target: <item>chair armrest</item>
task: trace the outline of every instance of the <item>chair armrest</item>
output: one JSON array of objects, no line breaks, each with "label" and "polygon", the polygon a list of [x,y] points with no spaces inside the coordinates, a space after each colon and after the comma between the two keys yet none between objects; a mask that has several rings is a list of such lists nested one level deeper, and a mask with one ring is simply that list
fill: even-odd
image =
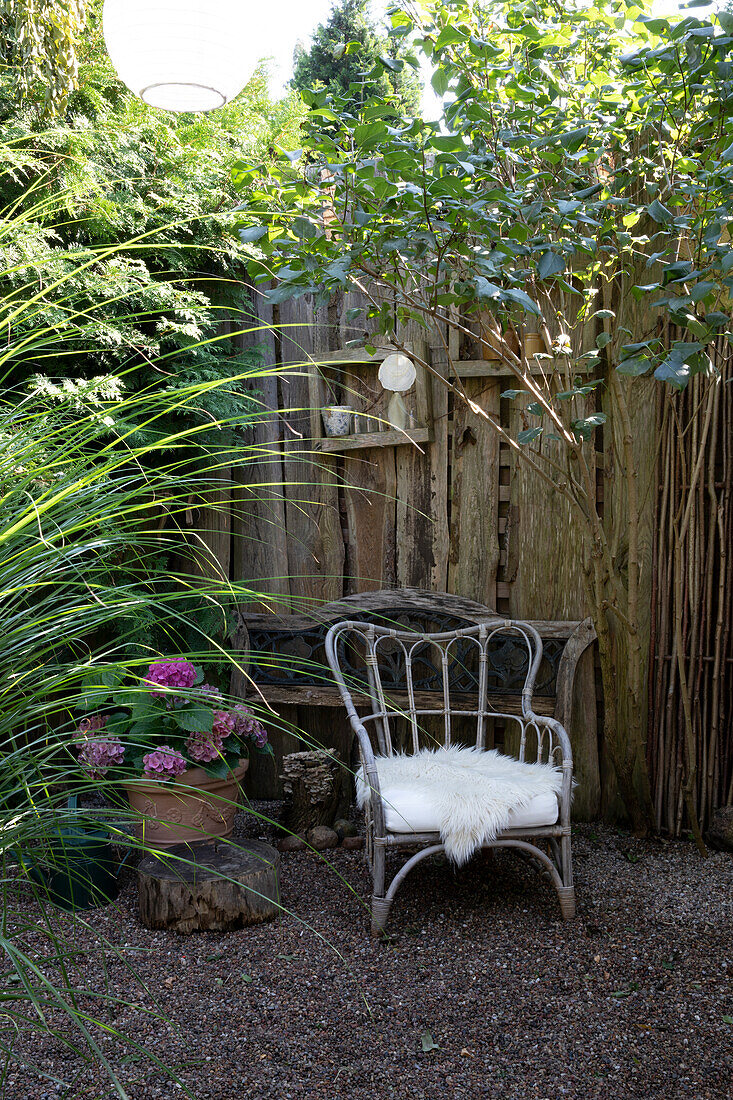
[{"label": "chair armrest", "polygon": [[327,632],[325,643],[326,657],[349,718],[350,724],[358,740],[363,760],[364,778],[369,788],[373,818],[378,834],[383,835],[385,831],[384,814],[374,751],[369,735],[357,713],[349,690],[340,669],[336,653],[336,639],[344,624],[336,623]]},{"label": "chair armrest", "polygon": [[527,721],[534,723],[537,727],[549,729],[551,736],[551,757],[559,748],[563,766],[572,769],[573,764],[571,743],[568,735],[561,723],[552,717],[539,715],[531,711],[525,715]]},{"label": "chair armrest", "polygon": [[368,789],[368,797],[375,834],[380,837],[385,835],[386,829],[383,805],[376,762],[370,738],[365,728],[358,718],[350,716],[351,725],[358,740],[363,762],[363,780]]},{"label": "chair armrest", "polygon": [[572,798],[573,774],[573,766],[572,749],[569,737],[565,729],[560,722],[553,718],[536,714],[530,710],[526,717],[538,727],[547,729],[551,735],[550,750],[548,760],[552,762],[558,749],[560,753],[563,776],[562,788],[560,798],[560,818],[563,825],[570,825],[570,810]]}]

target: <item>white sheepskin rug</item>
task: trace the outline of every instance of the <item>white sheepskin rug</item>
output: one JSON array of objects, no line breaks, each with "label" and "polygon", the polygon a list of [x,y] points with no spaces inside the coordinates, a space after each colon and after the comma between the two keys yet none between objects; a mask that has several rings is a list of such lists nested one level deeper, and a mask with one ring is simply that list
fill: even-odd
[{"label": "white sheepskin rug", "polygon": [[[411,787],[417,796],[428,801],[436,812],[441,837],[447,856],[458,865],[464,864],[482,843],[493,840],[505,828],[511,811],[526,806],[535,796],[548,793],[559,794],[562,786],[562,770],[551,765],[522,763],[495,750],[485,751],[459,746],[434,750],[426,749],[412,755],[377,756],[376,761],[382,797],[388,802],[390,788]],[[362,809],[368,800],[369,790],[359,770],[357,778],[357,802]]]}]

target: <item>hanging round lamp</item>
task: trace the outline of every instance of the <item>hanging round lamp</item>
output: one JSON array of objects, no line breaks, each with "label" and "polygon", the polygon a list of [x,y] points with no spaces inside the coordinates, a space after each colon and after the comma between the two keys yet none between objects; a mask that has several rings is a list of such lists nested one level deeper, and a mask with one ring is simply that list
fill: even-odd
[{"label": "hanging round lamp", "polygon": [[416,380],[416,368],[408,356],[400,352],[396,352],[387,356],[383,361],[378,372],[378,378],[384,389],[396,392],[403,392],[409,390]]},{"label": "hanging round lamp", "polygon": [[121,80],[148,105],[176,112],[206,112],[222,106],[237,96],[252,75],[258,60],[252,27],[251,7],[243,0],[105,0],[103,12],[104,38],[110,58]]}]

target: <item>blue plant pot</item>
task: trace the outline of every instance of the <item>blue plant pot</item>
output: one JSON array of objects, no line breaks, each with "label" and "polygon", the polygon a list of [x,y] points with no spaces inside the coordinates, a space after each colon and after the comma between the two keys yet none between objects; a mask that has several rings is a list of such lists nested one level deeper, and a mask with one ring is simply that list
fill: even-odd
[{"label": "blue plant pot", "polygon": [[24,862],[32,879],[44,888],[50,901],[58,907],[68,911],[84,910],[108,905],[119,893],[118,876],[119,865],[106,831],[70,827],[56,830],[48,847],[41,853],[24,853]]}]

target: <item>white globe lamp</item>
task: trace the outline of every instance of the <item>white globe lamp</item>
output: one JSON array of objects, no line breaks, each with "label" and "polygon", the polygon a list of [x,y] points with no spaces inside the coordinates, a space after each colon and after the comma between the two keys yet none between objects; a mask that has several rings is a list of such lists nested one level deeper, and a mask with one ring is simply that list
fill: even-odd
[{"label": "white globe lamp", "polygon": [[105,0],[103,11],[104,38],[110,58],[120,78],[137,96],[150,105],[176,112],[206,112],[222,106],[237,96],[249,79],[259,59],[252,29],[252,7],[244,0]]}]

